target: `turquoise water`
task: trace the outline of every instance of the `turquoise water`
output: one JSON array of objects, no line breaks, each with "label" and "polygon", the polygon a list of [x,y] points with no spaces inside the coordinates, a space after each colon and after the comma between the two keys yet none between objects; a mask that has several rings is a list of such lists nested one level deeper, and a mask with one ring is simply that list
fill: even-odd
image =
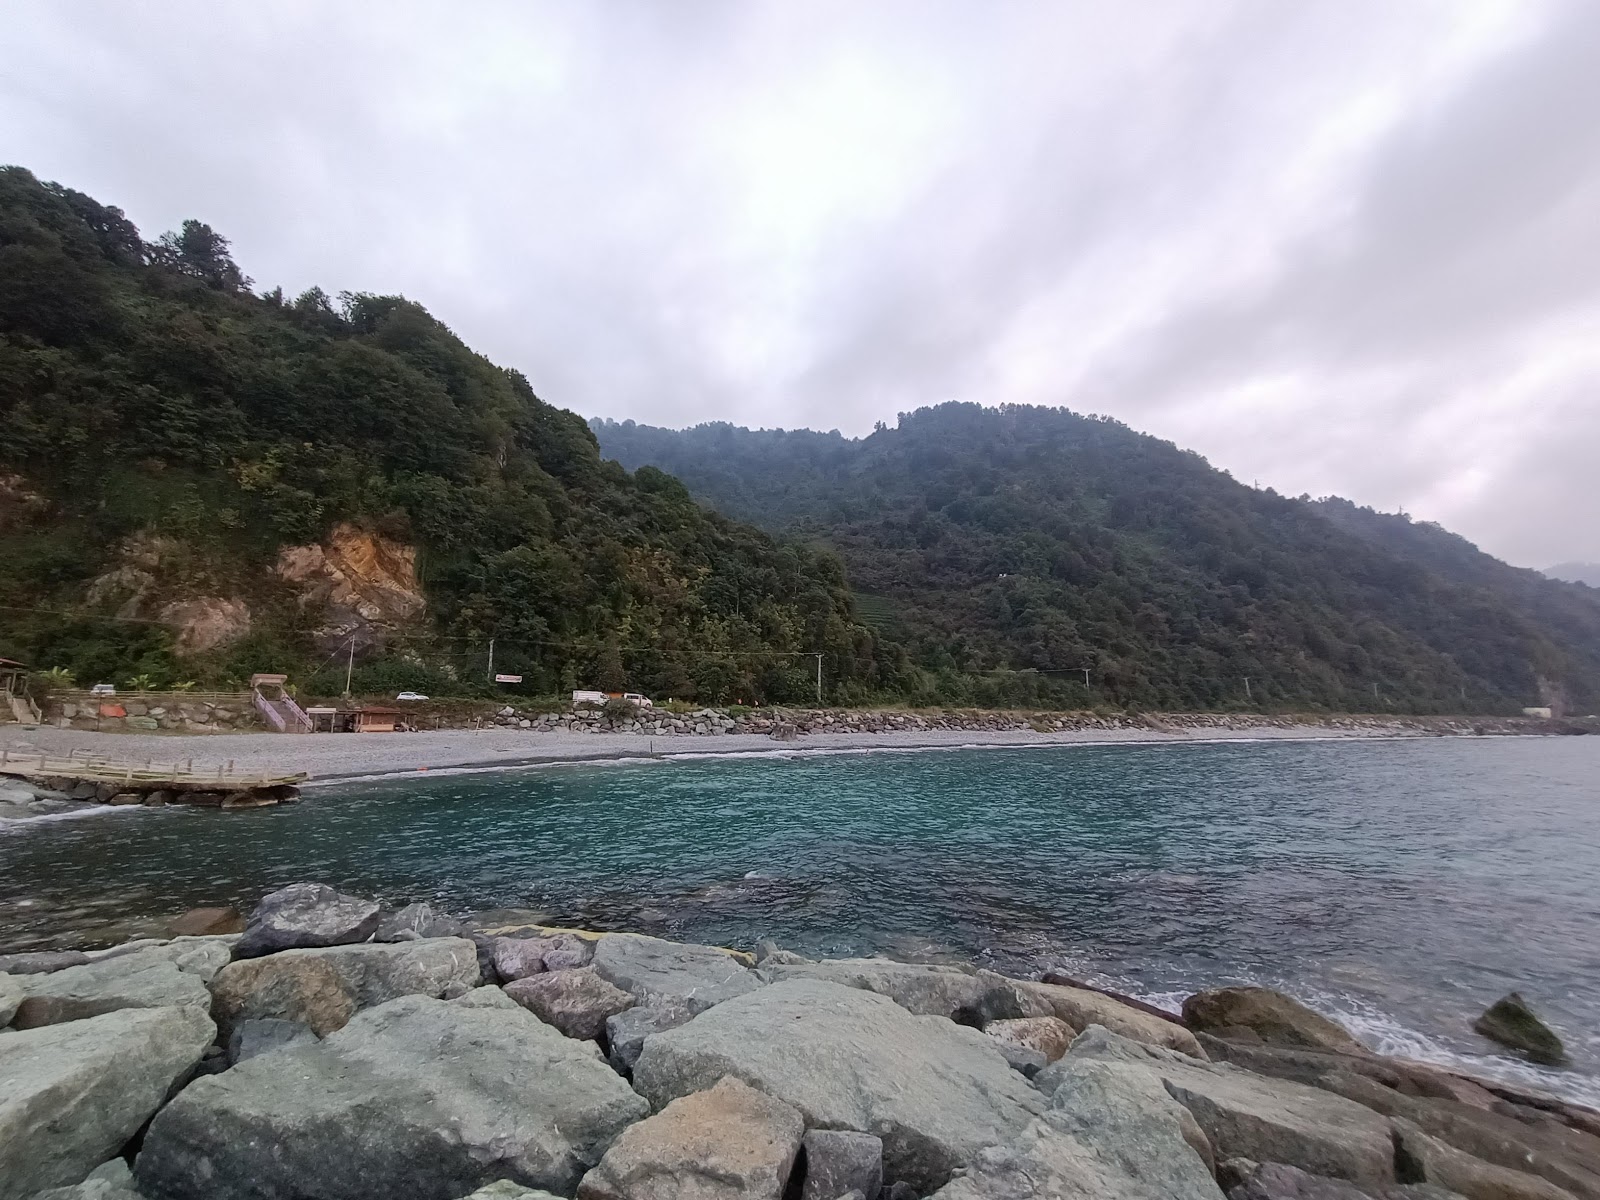
[{"label": "turquoise water", "polygon": [[[1381,1048],[1446,1059],[1600,1102],[1600,737],[1088,747],[849,754],[784,753],[414,777],[315,790],[297,807],[226,814],[188,810],[118,810],[90,819],[54,821],[0,835],[0,942],[7,948],[65,942],[100,924],[227,901],[247,906],[266,889],[309,878],[398,903],[423,897],[458,912],[505,905],[537,908],[562,924],[634,929],[751,948],[763,936],[800,951],[960,957],[1009,969],[1060,968],[1166,1001],[1200,986],[1247,981],[1283,986],[1344,1018]],[[1577,1064],[1568,1072],[1542,1072],[1499,1055],[1469,1031],[1473,1015],[1516,987],[1563,1032]]]}]

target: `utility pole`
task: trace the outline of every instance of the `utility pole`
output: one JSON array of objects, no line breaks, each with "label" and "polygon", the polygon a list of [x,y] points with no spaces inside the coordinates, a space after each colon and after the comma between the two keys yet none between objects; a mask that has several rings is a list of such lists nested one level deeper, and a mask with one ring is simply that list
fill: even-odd
[{"label": "utility pole", "polygon": [[1084,676],[1086,695],[1090,692],[1090,668],[1080,668]]},{"label": "utility pole", "polygon": [[822,681],[822,667],[823,653],[816,653],[815,657],[817,661],[816,686],[816,690],[817,702],[820,708],[823,702]]},{"label": "utility pole", "polygon": [[494,651],[495,637],[490,637],[488,647],[488,658],[487,671],[488,679],[491,683],[494,682]]},{"label": "utility pole", "polygon": [[1250,677],[1245,675],[1244,679],[1244,683],[1247,695],[1247,703],[1253,703],[1253,698],[1251,690]]},{"label": "utility pole", "polygon": [[347,679],[344,694],[347,699],[351,696],[351,684],[353,672],[353,663],[354,637],[351,636],[348,647],[347,672]]}]

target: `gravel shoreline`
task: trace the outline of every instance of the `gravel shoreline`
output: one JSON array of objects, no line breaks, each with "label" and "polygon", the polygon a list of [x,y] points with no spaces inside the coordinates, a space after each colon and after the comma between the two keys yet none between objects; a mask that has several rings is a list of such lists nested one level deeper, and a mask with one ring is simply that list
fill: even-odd
[{"label": "gravel shoreline", "polygon": [[787,754],[823,751],[909,750],[972,747],[1063,747],[1116,744],[1133,745],[1274,740],[1342,740],[1441,735],[1394,727],[1339,728],[1308,724],[1290,727],[1268,726],[1244,729],[1162,730],[1089,730],[1061,732],[946,730],[814,734],[782,742],[754,735],[675,735],[587,734],[492,728],[375,735],[183,734],[128,734],[14,726],[0,728],[0,747],[11,751],[90,752],[121,760],[194,760],[197,765],[234,763],[240,771],[306,772],[312,784],[441,769],[495,768],[684,755]]}]

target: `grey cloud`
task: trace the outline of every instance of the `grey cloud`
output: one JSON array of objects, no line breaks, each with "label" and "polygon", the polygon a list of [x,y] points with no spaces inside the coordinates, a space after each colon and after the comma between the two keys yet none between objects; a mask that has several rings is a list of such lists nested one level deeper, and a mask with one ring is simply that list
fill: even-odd
[{"label": "grey cloud", "polygon": [[1454,0],[1156,3],[1133,9],[941,0],[790,4],[718,0],[573,6],[290,3],[243,7],[31,1],[13,9],[8,71],[0,81],[0,156],[124,206],[150,235],[197,215],[225,231],[258,284],[403,292],[424,303],[484,354],[525,371],[543,396],[580,411],[675,425],[710,419],[864,430],[900,410],[948,398],[1055,403],[1110,413],[1283,490],[1331,491],[1436,518],[1519,562],[1600,557],[1593,465],[1595,365],[1582,332],[1600,321],[1600,242],[1591,235],[1600,177],[1600,9],[1581,0],[1524,6],[1489,51],[1455,66],[1451,39],[1498,10]]}]

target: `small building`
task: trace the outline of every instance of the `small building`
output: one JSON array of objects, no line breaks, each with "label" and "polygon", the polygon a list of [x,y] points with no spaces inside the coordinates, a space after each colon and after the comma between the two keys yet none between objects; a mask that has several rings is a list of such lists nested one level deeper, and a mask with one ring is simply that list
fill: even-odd
[{"label": "small building", "polygon": [[352,719],[351,730],[356,733],[375,732],[403,732],[409,729],[406,710],[396,708],[375,706],[367,706],[353,710],[351,714]]},{"label": "small building", "polygon": [[339,709],[329,706],[311,706],[304,710],[312,722],[312,732],[348,732],[348,722],[342,719],[343,715]]}]

